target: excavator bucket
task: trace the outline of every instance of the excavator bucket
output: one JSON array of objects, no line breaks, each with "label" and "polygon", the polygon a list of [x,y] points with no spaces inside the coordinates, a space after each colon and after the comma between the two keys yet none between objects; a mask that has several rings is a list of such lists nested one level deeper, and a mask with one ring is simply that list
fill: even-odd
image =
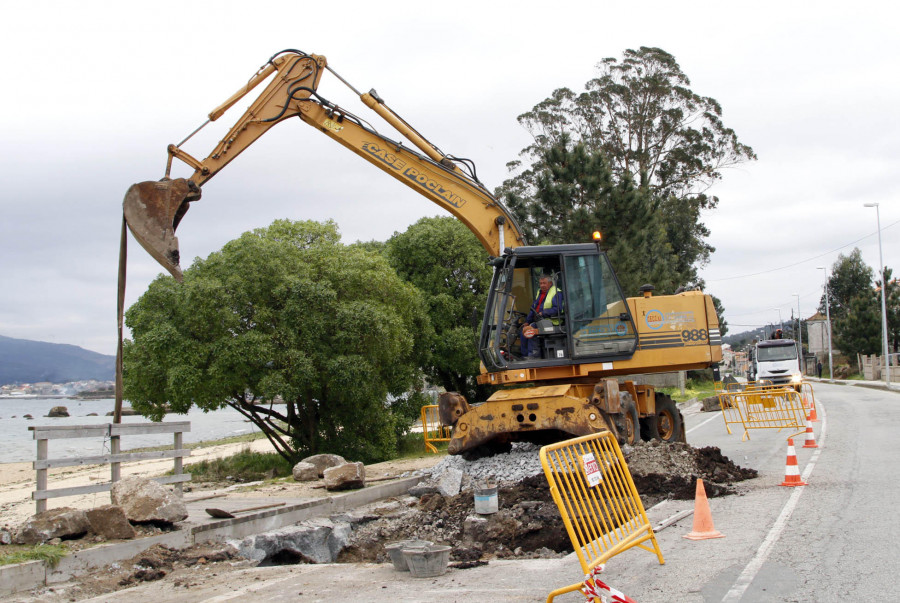
[{"label": "excavator bucket", "polygon": [[125,220],[133,235],[143,248],[165,268],[178,281],[182,280],[178,242],[175,231],[181,219],[189,208],[189,203],[200,199],[201,191],[199,187],[189,180],[180,178],[140,182],[131,186],[126,193],[123,204]]}]

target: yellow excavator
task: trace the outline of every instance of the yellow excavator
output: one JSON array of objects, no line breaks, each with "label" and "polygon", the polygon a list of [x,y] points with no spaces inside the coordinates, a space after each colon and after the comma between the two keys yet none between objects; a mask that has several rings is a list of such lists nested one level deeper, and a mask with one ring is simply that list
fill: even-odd
[{"label": "yellow excavator", "polygon": [[[722,358],[719,325],[712,298],[696,290],[665,296],[654,296],[650,285],[641,288],[641,296],[626,299],[599,241],[557,245],[527,246],[521,229],[508,209],[477,179],[473,162],[442,152],[387,106],[374,90],[362,94],[330,68],[324,56],[286,49],[270,58],[244,86],[208,115],[208,122],[217,120],[232,106],[268,79],[267,85],[205,159],[200,160],[185,152],[180,145],[169,145],[165,175],[161,180],[140,182],[129,187],[123,203],[126,223],[139,243],[178,280],[182,279],[176,228],[192,203],[200,199],[203,185],[276,124],[297,117],[451,213],[469,227],[486,249],[494,272],[477,347],[482,365],[479,383],[501,386],[486,402],[470,405],[461,395],[450,393],[440,396],[439,411],[443,424],[453,427],[450,454],[507,445],[513,440],[548,441],[610,429],[624,444],[644,440],[685,441],[683,417],[671,398],[652,387],[616,377],[717,367]],[[328,70],[401,135],[406,142],[387,137],[362,118],[318,94],[319,82]],[[537,296],[541,279],[551,281],[558,310],[556,316],[521,325]],[[170,178],[173,158],[195,170],[189,178]]]}]

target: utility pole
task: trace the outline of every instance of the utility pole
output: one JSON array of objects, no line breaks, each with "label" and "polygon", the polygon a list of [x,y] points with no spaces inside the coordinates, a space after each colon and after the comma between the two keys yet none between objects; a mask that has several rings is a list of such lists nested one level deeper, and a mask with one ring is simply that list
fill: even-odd
[{"label": "utility pole", "polygon": [[882,322],[883,350],[885,363],[885,369],[886,385],[887,389],[891,389],[890,372],[890,357],[889,353],[886,306],[887,285],[882,254],[882,247],[880,221],[880,209],[878,203],[865,203],[863,207],[875,207],[878,227],[879,265],[882,279],[881,296]]},{"label": "utility pole", "polygon": [[798,326],[797,330],[798,336],[799,348],[800,356],[805,368],[805,362],[803,359],[802,332],[802,323],[800,311],[800,294],[791,294],[797,298],[798,306],[797,324]]}]

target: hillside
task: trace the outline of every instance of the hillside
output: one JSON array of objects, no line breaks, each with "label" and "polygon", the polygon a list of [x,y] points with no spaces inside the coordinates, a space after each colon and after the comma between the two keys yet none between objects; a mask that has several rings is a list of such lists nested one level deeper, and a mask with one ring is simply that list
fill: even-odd
[{"label": "hillside", "polygon": [[0,384],[47,382],[60,383],[72,381],[93,379],[100,380],[111,380],[115,378],[115,356],[101,354],[72,345],[51,343],[11,338],[0,335]]}]

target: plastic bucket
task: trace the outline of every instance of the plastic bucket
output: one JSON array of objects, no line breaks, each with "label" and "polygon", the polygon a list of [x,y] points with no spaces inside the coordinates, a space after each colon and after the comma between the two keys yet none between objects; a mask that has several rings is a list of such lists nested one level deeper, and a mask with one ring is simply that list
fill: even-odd
[{"label": "plastic bucket", "polygon": [[479,514],[493,514],[498,512],[498,490],[496,484],[486,484],[481,487],[476,488],[474,491],[475,512]]},{"label": "plastic bucket", "polygon": [[446,571],[448,566],[451,547],[444,545],[431,545],[423,548],[404,548],[403,551],[411,575],[416,578],[428,578],[443,575]]},{"label": "plastic bucket", "polygon": [[422,540],[402,540],[386,544],[384,549],[388,552],[395,570],[400,571],[408,571],[409,569],[403,549],[423,548],[434,544],[430,541]]}]

